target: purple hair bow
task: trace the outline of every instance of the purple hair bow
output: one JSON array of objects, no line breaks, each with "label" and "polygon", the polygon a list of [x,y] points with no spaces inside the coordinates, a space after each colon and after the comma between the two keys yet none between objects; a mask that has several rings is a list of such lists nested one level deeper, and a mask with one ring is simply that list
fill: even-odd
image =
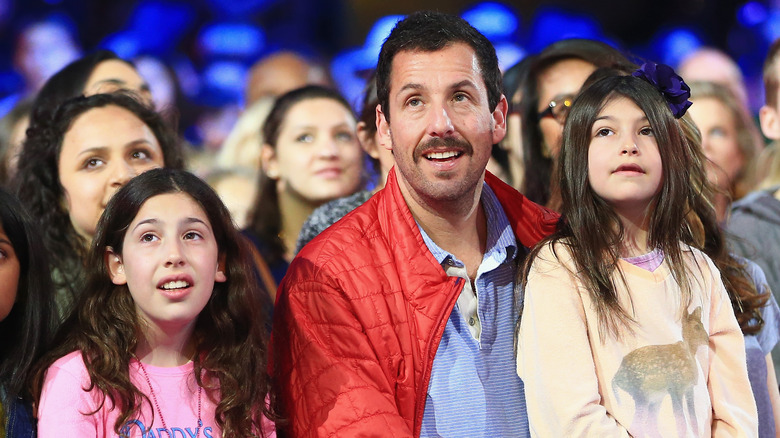
[{"label": "purple hair bow", "polygon": [[670,66],[663,64],[658,64],[651,62],[646,62],[637,70],[632,75],[641,78],[647,81],[662,93],[676,119],[681,118],[692,104],[688,99],[690,98],[690,89],[680,76],[676,74]]}]

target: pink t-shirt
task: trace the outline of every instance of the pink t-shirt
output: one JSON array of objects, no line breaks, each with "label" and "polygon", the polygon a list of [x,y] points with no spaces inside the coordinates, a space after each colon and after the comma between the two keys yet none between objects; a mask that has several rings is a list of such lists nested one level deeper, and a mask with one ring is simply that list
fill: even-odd
[{"label": "pink t-shirt", "polygon": [[[178,367],[164,368],[143,364],[151,383],[155,398],[149,391],[149,385],[137,361],[132,360],[130,364],[130,377],[133,384],[146,394],[153,405],[156,397],[158,408],[144,402],[139,417],[129,421],[120,429],[132,438],[159,438],[222,437],[222,432],[215,419],[215,405],[204,392],[199,396],[199,390],[194,377],[194,364],[190,362]],[[97,387],[88,393],[82,389],[89,387],[90,379],[80,352],[74,351],[53,363],[47,371],[38,410],[38,433],[41,438],[62,436],[75,437],[115,437],[114,426],[119,414],[107,397],[103,407],[98,409],[101,398]],[[276,437],[270,422],[266,429],[266,437]],[[199,397],[202,426],[198,425],[199,411]],[[163,419],[168,429],[163,428]]]}]

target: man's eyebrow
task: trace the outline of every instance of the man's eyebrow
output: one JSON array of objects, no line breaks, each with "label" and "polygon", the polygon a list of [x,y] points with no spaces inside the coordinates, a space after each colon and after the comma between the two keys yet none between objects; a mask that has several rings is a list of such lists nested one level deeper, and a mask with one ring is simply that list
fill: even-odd
[{"label": "man's eyebrow", "polygon": [[471,88],[476,88],[476,85],[470,80],[466,79],[452,85],[451,87],[452,89]]},{"label": "man's eyebrow", "polygon": [[416,90],[420,90],[425,88],[423,85],[415,83],[408,83],[401,87],[398,92],[399,93],[409,89]]}]

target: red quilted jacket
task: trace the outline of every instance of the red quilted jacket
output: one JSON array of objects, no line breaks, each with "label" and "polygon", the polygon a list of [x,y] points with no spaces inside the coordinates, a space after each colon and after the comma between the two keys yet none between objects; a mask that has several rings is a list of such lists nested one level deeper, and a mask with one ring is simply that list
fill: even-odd
[{"label": "red quilted jacket", "polygon": [[[321,234],[304,248],[293,261],[280,287],[274,314],[271,366],[279,393],[281,413],[288,423],[280,428],[292,436],[325,436],[329,437],[374,436],[419,436],[432,363],[447,320],[463,286],[461,278],[448,276],[427,248],[399,189],[394,171],[390,171],[386,188]],[[526,199],[515,190],[488,173],[486,180],[499,199],[520,243],[529,248],[554,230],[558,215]]]}]

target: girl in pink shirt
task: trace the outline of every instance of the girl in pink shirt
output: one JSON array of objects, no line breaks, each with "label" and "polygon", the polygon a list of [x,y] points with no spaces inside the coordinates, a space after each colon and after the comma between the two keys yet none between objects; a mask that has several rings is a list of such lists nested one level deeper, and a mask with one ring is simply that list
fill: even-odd
[{"label": "girl in pink shirt", "polygon": [[526,294],[518,336],[518,373],[524,381],[531,436],[675,436],[686,437],[729,436],[757,436],[757,413],[746,371],[744,341],[717,268],[704,253],[682,242],[695,242],[695,232],[686,220],[701,191],[689,181],[690,172],[701,171],[703,160],[700,148],[690,146],[678,122],[690,104],[688,86],[667,66],[647,63],[631,76],[608,75],[586,88],[572,105],[564,130],[564,140],[559,162],[563,221],[559,231],[535,248],[527,260],[521,280]]},{"label": "girl in pink shirt", "polygon": [[247,253],[224,205],[210,188],[194,175],[181,171],[158,169],[140,175],[121,188],[108,204],[100,220],[88,261],[88,280],[85,292],[58,336],[57,348],[40,365],[35,383],[38,394],[38,430],[41,437],[63,436],[96,437],[168,437],[275,436],[268,402],[269,380],[266,371],[266,320]]}]

